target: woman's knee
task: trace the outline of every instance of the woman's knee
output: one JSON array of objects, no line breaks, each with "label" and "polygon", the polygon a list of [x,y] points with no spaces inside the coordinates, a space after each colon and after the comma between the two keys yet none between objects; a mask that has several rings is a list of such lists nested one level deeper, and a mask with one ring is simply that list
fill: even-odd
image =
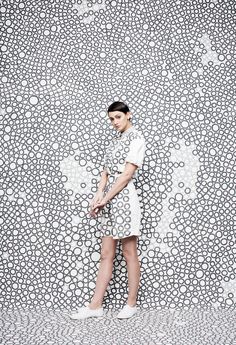
[{"label": "woman's knee", "polygon": [[123,255],[126,260],[136,260],[138,259],[137,248],[137,238],[134,236],[130,236],[132,237],[125,238],[122,242],[122,249]]},{"label": "woman's knee", "polygon": [[112,251],[107,249],[105,249],[101,251],[100,260],[102,261],[106,260],[107,261],[113,262],[115,255],[116,254]]},{"label": "woman's knee", "polygon": [[137,260],[138,258],[137,251],[132,248],[133,249],[128,249],[124,248],[123,251],[123,255],[126,261]]},{"label": "woman's knee", "polygon": [[117,240],[114,240],[108,237],[103,237],[102,242],[101,254],[100,255],[100,260],[106,260],[113,261],[113,260],[115,256],[116,248],[117,244]]}]

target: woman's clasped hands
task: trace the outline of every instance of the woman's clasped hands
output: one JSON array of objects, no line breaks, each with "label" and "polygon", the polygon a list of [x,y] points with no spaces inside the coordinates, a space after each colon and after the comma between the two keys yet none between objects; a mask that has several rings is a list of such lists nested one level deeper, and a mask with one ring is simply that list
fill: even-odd
[{"label": "woman's clasped hands", "polygon": [[104,196],[103,192],[97,192],[92,200],[90,204],[90,212],[89,212],[92,217],[96,217],[97,215],[104,206],[106,205],[107,201],[105,197]]}]

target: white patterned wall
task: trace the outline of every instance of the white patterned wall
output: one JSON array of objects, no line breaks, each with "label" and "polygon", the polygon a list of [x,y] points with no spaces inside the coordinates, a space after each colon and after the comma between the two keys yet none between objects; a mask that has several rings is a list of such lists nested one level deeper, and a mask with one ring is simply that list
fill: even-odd
[{"label": "white patterned wall", "polygon": [[[234,1],[170,1],[126,1],[19,0],[14,1],[1,1],[1,63],[0,136],[1,140],[0,161],[0,258],[0,301],[3,309],[22,307],[75,308],[90,300],[95,284],[100,252],[99,221],[89,217],[88,206],[97,186],[104,150],[114,134],[105,111],[114,100],[125,100],[133,113],[133,124],[143,132],[147,143],[146,157],[136,182],[143,210],[142,235],[138,243],[142,274],[138,302],[143,308],[205,306],[235,306],[236,299],[235,189],[234,155],[235,151],[235,47],[233,20],[235,15]],[[125,263],[119,246],[112,280],[103,303],[107,308],[120,307],[127,298],[127,281]]]}]

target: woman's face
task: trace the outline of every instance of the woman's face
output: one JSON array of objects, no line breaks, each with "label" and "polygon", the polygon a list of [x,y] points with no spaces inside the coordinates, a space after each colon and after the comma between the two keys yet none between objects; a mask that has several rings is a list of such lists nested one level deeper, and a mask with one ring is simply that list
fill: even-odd
[{"label": "woman's face", "polygon": [[129,120],[130,116],[130,112],[127,112],[125,115],[123,112],[119,111],[111,111],[113,112],[109,112],[108,115],[112,124],[114,128],[120,132],[122,132],[127,129],[131,125]]}]

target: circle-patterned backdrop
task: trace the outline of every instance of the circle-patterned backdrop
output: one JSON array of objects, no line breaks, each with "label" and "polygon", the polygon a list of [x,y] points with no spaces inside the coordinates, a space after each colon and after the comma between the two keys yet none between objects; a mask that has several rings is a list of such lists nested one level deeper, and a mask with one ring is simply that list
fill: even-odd
[{"label": "circle-patterned backdrop", "polygon": [[[98,182],[104,150],[115,133],[110,124],[106,113],[107,105],[116,100],[126,101],[133,114],[132,122],[144,135],[147,143],[146,158],[135,181],[143,211],[142,232],[138,247],[142,274],[137,304],[144,308],[174,308],[194,306],[236,306],[236,251],[234,227],[235,213],[234,167],[235,139],[235,35],[234,24],[235,12],[233,0],[171,1],[72,0],[4,1],[0,4],[1,22],[1,99],[0,126],[1,140],[0,161],[1,235],[0,301],[3,309],[43,306],[50,308],[76,308],[89,301],[93,293],[99,262],[101,240],[99,235],[100,223],[88,215],[88,207]],[[119,244],[112,279],[104,300],[105,308],[118,308],[125,303],[127,296],[127,276],[125,262]]]}]

